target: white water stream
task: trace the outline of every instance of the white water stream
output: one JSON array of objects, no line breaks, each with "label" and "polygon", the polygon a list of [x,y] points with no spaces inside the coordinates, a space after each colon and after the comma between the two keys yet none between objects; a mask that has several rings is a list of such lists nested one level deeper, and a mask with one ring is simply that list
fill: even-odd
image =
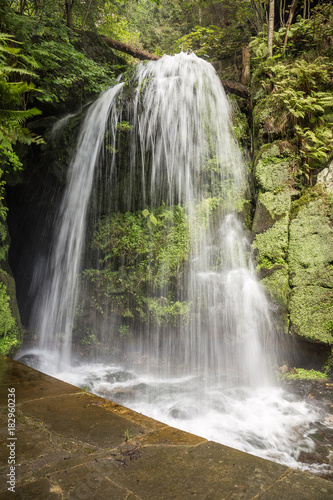
[{"label": "white water stream", "polygon": [[[241,154],[231,132],[230,107],[219,79],[211,65],[193,55],[180,54],[173,57],[165,56],[157,62],[139,65],[136,75],[136,89],[128,115],[131,127],[129,154],[132,177],[125,192],[120,193],[122,205],[131,211],[137,179],[141,179],[141,206],[153,209],[164,203],[169,207],[179,204],[183,206],[187,216],[191,246],[189,262],[181,282],[182,295],[191,305],[191,318],[174,332],[150,327],[125,343],[112,328],[112,321],[105,326],[110,343],[122,349],[119,363],[78,364],[71,352],[73,326],[77,301],[80,294],[77,277],[81,270],[87,230],[87,218],[103,148],[111,151],[108,167],[111,176],[116,167],[117,142],[116,133],[124,111],[122,101],[124,87],[121,83],[107,91],[91,106],[81,129],[55,231],[55,237],[46,279],[36,271],[36,280],[41,282],[40,293],[36,300],[36,318],[33,326],[39,333],[40,340],[38,369],[125,405],[166,423],[230,446],[295,467],[309,467],[297,462],[300,452],[312,450],[313,422],[322,419],[320,412],[304,402],[294,399],[273,383],[275,334],[265,293],[256,278],[251,258],[251,250],[238,215],[247,188],[246,173]],[[169,295],[169,289],[161,288],[155,291],[164,301]],[[311,470],[319,471],[326,467],[313,464]]]}]

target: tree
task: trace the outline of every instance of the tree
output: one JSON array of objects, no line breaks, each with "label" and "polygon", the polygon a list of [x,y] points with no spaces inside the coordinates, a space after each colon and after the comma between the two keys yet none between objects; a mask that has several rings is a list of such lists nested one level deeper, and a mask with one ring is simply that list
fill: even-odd
[{"label": "tree", "polygon": [[271,58],[272,55],[273,47],[273,43],[274,23],[274,16],[275,0],[270,0],[269,7],[269,15],[268,34],[268,54]]},{"label": "tree", "polygon": [[73,8],[74,0],[65,0],[65,9],[66,13],[67,25],[69,28],[73,29],[74,26],[73,21]]},{"label": "tree", "polygon": [[288,37],[289,30],[298,4],[298,0],[293,0],[293,2],[290,11],[286,27],[286,31],[284,43],[283,52],[285,54]]}]

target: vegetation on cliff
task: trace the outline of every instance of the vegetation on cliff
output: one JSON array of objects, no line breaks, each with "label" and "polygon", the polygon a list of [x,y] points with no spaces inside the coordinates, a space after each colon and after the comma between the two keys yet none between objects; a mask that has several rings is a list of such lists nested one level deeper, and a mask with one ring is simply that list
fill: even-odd
[{"label": "vegetation on cliff", "polygon": [[283,27],[274,34],[273,55],[269,58],[265,33],[251,41],[254,68],[252,82],[255,157],[254,164],[257,192],[257,202],[253,228],[256,234],[254,245],[257,252],[257,269],[263,282],[279,305],[285,331],[314,343],[329,346],[333,345],[332,318],[332,221],[332,193],[324,183],[317,184],[317,175],[329,166],[333,151],[333,69],[332,56],[333,52],[332,33],[333,11],[332,5],[322,5],[315,8],[309,19],[298,16],[288,31]]},{"label": "vegetation on cliff", "polygon": [[149,320],[158,324],[174,324],[181,320],[185,321],[190,307],[188,303],[180,301],[179,278],[189,253],[189,225],[182,206],[176,206],[172,209],[162,206],[151,212],[146,209],[140,212],[114,213],[101,219],[96,226],[91,247],[98,252],[100,267],[88,269],[83,272],[83,278],[89,290],[88,302],[80,307],[86,313],[89,304],[95,306],[102,316],[112,312],[121,317],[145,322]]},{"label": "vegetation on cliff", "polygon": [[[221,77],[249,83],[249,43],[251,48],[253,123],[253,138],[244,118],[251,118],[251,108],[246,97],[234,99],[235,130],[238,140],[254,154],[254,177],[256,204],[253,229],[256,235],[254,246],[257,256],[258,272],[264,283],[280,304],[286,330],[303,336],[309,340],[332,344],[330,307],[331,301],[331,261],[326,248],[332,222],[330,193],[320,193],[315,186],[317,175],[330,161],[333,149],[332,114],[333,49],[332,34],[333,9],[330,2],[322,2],[312,11],[307,0],[290,16],[283,3],[276,1],[275,29],[270,44],[268,22],[269,6],[260,0],[242,0],[219,2],[211,0],[111,1],[57,1],[13,0],[0,7],[0,176],[0,253],[3,271],[10,275],[7,260],[9,242],[6,224],[5,183],[18,183],[17,171],[26,164],[27,151],[39,154],[38,146],[50,136],[40,137],[49,117],[59,117],[68,112],[75,112],[116,81],[116,77],[129,65],[130,57],[114,51],[102,40],[105,36],[158,55],[189,49],[213,62]],[[124,317],[146,319],[148,315],[155,323],[174,322],[186,317],[190,306],[177,295],[177,274],[185,266],[188,255],[188,226],[179,206],[173,212],[161,207],[158,212],[108,213],[96,226],[92,242],[99,264],[83,272],[83,279],[95,298],[89,307],[103,310],[106,294],[112,297],[114,310]],[[5,282],[1,278],[2,314],[5,319],[12,310],[12,319],[6,323],[10,328],[0,330],[7,352],[15,344],[20,326],[13,311],[14,298]],[[307,214],[315,209],[320,212],[310,232]],[[163,289],[166,279],[172,281],[173,293],[164,298]],[[319,327],[310,327],[313,310]],[[40,112],[45,125],[32,121]],[[151,277],[154,290],[146,290]],[[167,222],[178,219],[173,227]]]}]

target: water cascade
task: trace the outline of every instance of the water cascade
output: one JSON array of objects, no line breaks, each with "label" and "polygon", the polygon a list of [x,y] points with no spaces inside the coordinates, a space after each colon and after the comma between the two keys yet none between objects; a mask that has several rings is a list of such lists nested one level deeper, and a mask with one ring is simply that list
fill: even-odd
[{"label": "water cascade", "polygon": [[[304,403],[283,398],[283,390],[272,385],[275,339],[268,300],[255,275],[249,242],[245,236],[242,219],[248,193],[246,166],[232,133],[231,109],[219,79],[211,65],[193,55],[180,54],[139,65],[130,83],[120,83],[106,92],[91,106],[82,126],[59,215],[55,225],[53,250],[44,281],[36,270],[36,280],[41,282],[36,308],[34,325],[40,336],[39,350],[47,357],[47,363],[39,368],[75,384],[88,385],[91,390],[173,425],[250,452],[296,466],[299,451],[312,446],[309,425],[319,414]],[[83,330],[104,347],[109,346],[109,360],[101,357],[83,365],[71,353],[72,335],[83,335]]]},{"label": "water cascade", "polygon": [[[62,202],[55,226],[53,251],[48,263],[48,268],[42,270],[46,275],[36,305],[36,328],[40,335],[40,349],[52,352],[54,356],[53,369],[57,371],[61,365],[68,365],[71,358],[71,339],[77,291],[77,278],[80,267],[85,235],[87,209],[91,193],[95,169],[111,104],[121,87],[121,84],[105,93],[89,110],[85,123],[78,138],[77,151],[73,159],[68,177],[68,184]],[[35,280],[40,280],[40,270],[37,268]]]}]

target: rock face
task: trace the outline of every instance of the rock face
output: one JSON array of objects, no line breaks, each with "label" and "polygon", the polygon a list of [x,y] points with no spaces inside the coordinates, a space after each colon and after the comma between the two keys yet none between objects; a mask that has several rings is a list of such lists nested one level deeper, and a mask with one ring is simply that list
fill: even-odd
[{"label": "rock face", "polygon": [[290,284],[292,289],[289,304],[291,325],[294,331],[308,340],[332,345],[333,339],[333,288],[333,237],[332,220],[330,216],[330,209],[333,205],[328,203],[325,194],[316,200],[308,202],[301,208],[294,219],[290,221],[289,252],[288,262]]},{"label": "rock face", "polygon": [[318,174],[318,180],[316,185],[305,190],[302,196],[293,186],[293,172],[292,147],[285,141],[276,141],[262,146],[255,161],[255,178],[258,191],[253,226],[255,237],[253,245],[255,252],[259,277],[279,307],[279,315],[283,320],[283,331],[304,340],[329,347],[333,344],[333,205],[332,197],[333,185],[333,163]]},{"label": "rock face", "polygon": [[284,329],[288,331],[288,304],[290,292],[288,264],[287,260],[289,235],[289,217],[294,191],[292,187],[292,179],[288,161],[289,150],[288,143],[282,141],[262,146],[255,163],[255,179],[259,190],[253,224],[253,231],[255,235],[254,246],[259,277],[280,306],[279,314],[283,317]]},{"label": "rock face", "polygon": [[331,161],[328,167],[324,169],[318,174],[317,179],[317,183],[323,185],[324,188],[331,194],[333,194],[333,161]]}]

